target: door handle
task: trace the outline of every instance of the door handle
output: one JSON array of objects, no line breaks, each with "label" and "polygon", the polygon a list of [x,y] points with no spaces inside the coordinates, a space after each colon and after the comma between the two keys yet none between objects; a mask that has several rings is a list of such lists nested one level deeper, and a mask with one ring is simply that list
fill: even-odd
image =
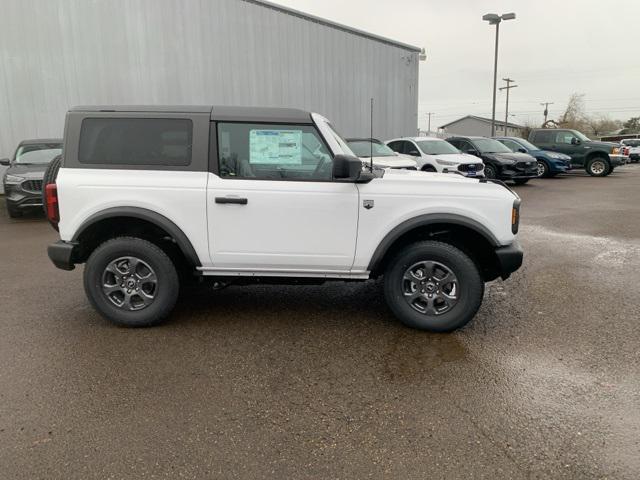
[{"label": "door handle", "polygon": [[215,203],[222,204],[236,204],[245,205],[249,202],[247,198],[233,197],[215,197]]}]

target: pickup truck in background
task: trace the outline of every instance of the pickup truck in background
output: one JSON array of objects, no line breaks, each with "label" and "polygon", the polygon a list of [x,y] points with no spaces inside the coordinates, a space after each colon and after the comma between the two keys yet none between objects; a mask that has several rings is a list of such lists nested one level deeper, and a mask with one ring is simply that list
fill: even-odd
[{"label": "pickup truck in background", "polygon": [[579,131],[568,129],[534,129],[530,132],[528,140],[542,149],[562,153],[570,156],[572,166],[584,168],[589,175],[596,176],[606,176],[613,172],[614,168],[627,163],[627,158],[622,153],[620,146],[611,142],[593,141]]}]

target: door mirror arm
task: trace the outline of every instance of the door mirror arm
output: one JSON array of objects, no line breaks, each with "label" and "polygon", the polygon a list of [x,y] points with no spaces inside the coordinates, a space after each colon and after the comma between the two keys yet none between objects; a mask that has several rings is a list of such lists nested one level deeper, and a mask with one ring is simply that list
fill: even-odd
[{"label": "door mirror arm", "polygon": [[6,158],[2,158],[4,159],[0,159],[0,165],[5,166],[10,166],[10,159]]}]

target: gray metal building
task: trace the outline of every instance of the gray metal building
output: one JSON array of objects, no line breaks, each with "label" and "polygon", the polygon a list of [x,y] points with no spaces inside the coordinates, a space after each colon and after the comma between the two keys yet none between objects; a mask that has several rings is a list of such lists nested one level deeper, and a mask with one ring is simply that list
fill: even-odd
[{"label": "gray metal building", "polygon": [[62,136],[65,111],[71,106],[81,104],[200,104],[284,106],[308,109],[326,115],[346,136],[370,135],[370,98],[375,97],[374,135],[383,139],[403,135],[415,135],[417,126],[418,66],[420,49],[260,0],[4,0],[0,23],[0,156],[9,156],[19,141],[26,138]]},{"label": "gray metal building", "polygon": [[[438,127],[449,135],[453,134],[473,136],[482,136],[491,137],[491,119],[472,115],[466,116]],[[505,122],[496,119],[495,124],[495,134],[503,136],[520,136],[524,127],[513,123],[507,123],[505,128]]]}]

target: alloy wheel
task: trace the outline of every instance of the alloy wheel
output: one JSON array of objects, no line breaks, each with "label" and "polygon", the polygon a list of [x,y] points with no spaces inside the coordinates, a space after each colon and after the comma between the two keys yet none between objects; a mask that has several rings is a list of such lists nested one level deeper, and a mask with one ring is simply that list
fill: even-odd
[{"label": "alloy wheel", "polygon": [[155,299],[158,287],[157,273],[145,262],[137,257],[127,256],[118,258],[112,261],[105,267],[102,277],[102,290],[104,294],[115,306],[124,310],[133,311],[141,310],[152,304]]},{"label": "alloy wheel", "polygon": [[423,314],[431,316],[440,315],[449,311],[459,302],[459,283],[457,277],[449,267],[439,262],[431,261],[421,261],[409,267],[405,272],[402,279],[402,290],[405,301],[415,310]]},{"label": "alloy wheel", "polygon": [[599,161],[601,160],[597,160],[592,163],[590,168],[592,173],[598,175],[604,173],[606,167],[604,163],[605,162]]}]

